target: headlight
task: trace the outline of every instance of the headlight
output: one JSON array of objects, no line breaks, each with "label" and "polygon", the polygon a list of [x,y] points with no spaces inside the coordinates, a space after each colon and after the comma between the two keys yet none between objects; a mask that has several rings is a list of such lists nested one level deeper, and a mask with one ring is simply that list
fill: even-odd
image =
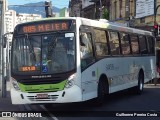
[{"label": "headlight", "polygon": [[74,74],[70,76],[67,81],[65,85],[65,88],[69,88],[73,86],[75,83],[75,74]]},{"label": "headlight", "polygon": [[15,90],[19,91],[20,89],[17,82],[14,78],[11,78],[11,82]]}]

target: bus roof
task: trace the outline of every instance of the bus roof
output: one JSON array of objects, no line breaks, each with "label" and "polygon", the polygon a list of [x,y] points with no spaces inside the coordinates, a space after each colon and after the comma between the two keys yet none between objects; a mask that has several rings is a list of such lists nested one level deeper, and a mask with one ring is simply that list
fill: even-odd
[{"label": "bus roof", "polygon": [[51,17],[47,18],[43,18],[36,20],[26,22],[20,23],[17,25],[26,24],[37,22],[44,21],[57,20],[68,20],[66,19],[71,20],[71,19],[76,20],[78,18],[75,17]]},{"label": "bus roof", "polygon": [[138,29],[129,27],[121,26],[117,24],[115,24],[111,22],[107,22],[95,20],[85,19],[87,18],[81,18],[82,24],[84,25],[96,27],[101,28],[113,30],[125,32],[134,33],[145,35],[149,35],[152,36],[153,35],[152,32]]},{"label": "bus roof", "polygon": [[37,20],[32,21],[18,24],[19,25],[27,24],[43,21],[58,20],[77,20],[81,22],[81,25],[84,25],[94,27],[105,29],[115,30],[117,31],[126,32],[140,34],[144,35],[148,35],[152,36],[153,35],[152,32],[138,29],[129,27],[121,26],[117,24],[111,23],[113,22],[108,22],[95,20],[79,17],[59,17],[55,18],[51,17],[49,18],[44,18]]}]

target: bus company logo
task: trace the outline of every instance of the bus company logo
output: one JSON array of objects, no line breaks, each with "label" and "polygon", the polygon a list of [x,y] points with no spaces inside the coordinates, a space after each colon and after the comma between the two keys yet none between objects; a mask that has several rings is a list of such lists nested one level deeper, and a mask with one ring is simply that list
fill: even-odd
[{"label": "bus company logo", "polygon": [[1,117],[12,117],[12,116],[11,112],[2,112],[1,115]]},{"label": "bus company logo", "polygon": [[115,66],[114,68],[114,64],[107,64],[106,67],[107,72],[109,70],[114,70]]},{"label": "bus company logo", "polygon": [[119,66],[115,66],[114,64],[106,64],[106,71],[113,70],[117,70],[115,71],[119,70]]}]

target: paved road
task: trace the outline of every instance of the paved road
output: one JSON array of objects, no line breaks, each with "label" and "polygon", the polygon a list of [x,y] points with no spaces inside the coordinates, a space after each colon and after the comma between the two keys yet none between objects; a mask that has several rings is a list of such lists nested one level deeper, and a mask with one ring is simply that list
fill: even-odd
[{"label": "paved road", "polygon": [[[92,101],[90,101],[82,103],[62,104],[50,104],[45,106],[43,105],[27,105],[23,106],[23,105],[18,106],[18,108],[14,105],[13,104],[10,108],[8,107],[12,105],[11,104],[9,95],[7,98],[1,100],[2,105],[1,103],[0,107],[1,111],[5,110],[6,111],[21,111],[21,109],[24,113],[25,111],[32,112],[36,112],[34,113],[40,112],[45,113],[47,116],[43,118],[31,118],[31,120],[82,120],[86,120],[90,119],[95,120],[129,120],[159,120],[160,118],[160,117],[113,117],[111,116],[116,116],[116,113],[120,115],[124,113],[126,114],[143,113],[154,113],[160,115],[159,110],[160,112],[160,103],[159,105],[160,99],[160,83],[156,86],[149,84],[151,85],[145,85],[145,87],[144,91],[142,95],[136,95],[129,91],[123,91],[109,95],[110,96],[106,98],[106,101],[103,106],[98,107],[94,105]],[[13,120],[18,120],[20,119],[16,118]],[[0,120],[4,119],[0,118]],[[4,108],[1,107],[5,106]]]},{"label": "paved road", "polygon": [[[30,105],[31,109],[37,109],[40,111],[44,110],[49,112],[49,116],[56,120],[81,120],[83,116],[83,120],[89,120],[87,119],[98,120],[104,120],[109,119],[113,120],[122,119],[122,118],[128,120],[132,119],[147,120],[159,120],[160,118],[160,117],[114,117],[114,118],[110,116],[116,116],[116,114],[120,116],[122,114],[123,116],[123,113],[128,114],[132,114],[136,113],[141,115],[147,115],[147,113],[155,115],[157,114],[160,115],[159,110],[160,112],[160,103],[159,105],[160,99],[160,85],[155,86],[153,85],[146,85],[144,91],[142,95],[136,95],[129,91],[122,91],[117,93],[111,94],[108,98],[107,96],[106,101],[103,106],[98,107],[94,105],[92,101],[90,101],[83,103],[62,104],[56,104],[44,106]],[[40,108],[44,107],[43,108],[43,109]]]}]

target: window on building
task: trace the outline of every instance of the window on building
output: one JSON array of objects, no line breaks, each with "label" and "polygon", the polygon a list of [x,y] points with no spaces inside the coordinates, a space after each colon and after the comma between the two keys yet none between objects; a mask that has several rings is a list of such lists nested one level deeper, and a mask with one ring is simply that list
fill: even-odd
[{"label": "window on building", "polygon": [[114,4],[114,11],[113,11],[115,19],[117,18],[117,13],[116,15],[117,11],[117,1],[115,1]]},{"label": "window on building", "polygon": [[145,17],[141,18],[140,19],[140,23],[145,23]]},{"label": "window on building", "polygon": [[128,18],[129,18],[130,14],[130,0],[125,0],[125,17]]},{"label": "window on building", "polygon": [[120,18],[122,18],[122,0],[119,0],[119,14],[120,12],[119,17]]},{"label": "window on building", "polygon": [[[131,8],[133,7],[130,7],[130,16],[134,16],[134,9]],[[135,1],[131,0],[130,1],[130,6],[133,6],[135,7]]]}]

